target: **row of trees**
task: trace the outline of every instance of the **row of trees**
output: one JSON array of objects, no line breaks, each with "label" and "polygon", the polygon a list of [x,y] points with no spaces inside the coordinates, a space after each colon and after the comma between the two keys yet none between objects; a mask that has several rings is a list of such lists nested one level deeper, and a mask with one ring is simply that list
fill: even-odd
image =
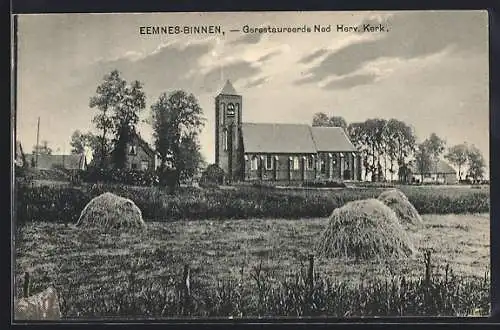
[{"label": "row of trees", "polygon": [[[75,130],[71,138],[72,153],[84,153],[88,148],[92,152],[94,165],[101,168],[108,167],[123,169],[126,164],[126,147],[136,133],[140,115],[146,107],[146,96],[143,90],[143,84],[136,80],[129,83],[122,78],[119,71],[115,70],[104,76],[103,82],[97,87],[96,93],[89,101],[90,108],[98,110],[92,121],[98,134],[90,132],[83,133]],[[181,90],[170,93],[163,93],[156,102],[152,104],[150,116],[145,121],[153,126],[154,148],[158,153],[160,161],[160,174],[169,172],[168,178],[172,178],[172,173],[176,183],[193,176],[203,161],[198,140],[198,136],[204,124],[203,111],[194,95]]]},{"label": "row of trees", "polygon": [[[314,114],[312,126],[319,126],[342,127],[353,143],[359,150],[363,159],[364,177],[369,178],[373,181],[393,180],[396,175],[399,181],[406,182],[410,179],[411,169],[415,168],[422,177],[424,173],[430,172],[438,160],[442,157],[446,150],[446,141],[433,133],[421,143],[417,143],[417,138],[412,127],[402,121],[395,119],[384,120],[379,118],[369,119],[363,122],[357,122],[348,124],[344,118],[339,116],[331,116],[321,112]],[[485,162],[481,152],[473,145],[460,144],[450,147],[444,156],[450,163],[458,168],[459,179],[463,179],[463,169],[467,167],[467,177],[474,180],[480,180],[484,175]]]}]

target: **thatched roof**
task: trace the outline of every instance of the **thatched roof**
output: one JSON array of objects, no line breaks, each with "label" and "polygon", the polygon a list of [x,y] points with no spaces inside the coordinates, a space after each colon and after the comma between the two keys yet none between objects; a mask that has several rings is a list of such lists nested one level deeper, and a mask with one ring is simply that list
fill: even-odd
[{"label": "thatched roof", "polygon": [[[449,163],[444,160],[440,159],[438,161],[431,165],[429,171],[422,173],[425,174],[456,174],[457,172]],[[413,173],[421,173],[418,169],[414,163],[411,169]]]}]

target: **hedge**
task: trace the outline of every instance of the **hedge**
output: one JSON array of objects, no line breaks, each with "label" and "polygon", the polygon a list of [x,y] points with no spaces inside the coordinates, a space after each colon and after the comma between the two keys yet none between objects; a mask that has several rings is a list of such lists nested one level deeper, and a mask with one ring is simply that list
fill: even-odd
[{"label": "hedge", "polygon": [[[34,187],[26,186],[16,186],[16,218],[18,223],[37,221],[67,223],[76,222],[85,205],[94,197],[108,191],[133,200],[141,210],[146,221],[163,221],[219,219],[282,218],[291,219],[321,217],[328,217],[334,209],[354,200],[377,197],[380,193],[381,189],[346,189],[330,191],[272,189],[261,189],[250,187],[242,187],[235,189],[210,189],[182,188],[174,195],[170,195],[156,187],[134,187],[110,184],[105,185],[92,185],[79,187],[49,186]],[[457,193],[446,190],[409,189],[405,192],[420,214],[475,213],[489,212],[489,191],[471,189],[469,191]]]}]

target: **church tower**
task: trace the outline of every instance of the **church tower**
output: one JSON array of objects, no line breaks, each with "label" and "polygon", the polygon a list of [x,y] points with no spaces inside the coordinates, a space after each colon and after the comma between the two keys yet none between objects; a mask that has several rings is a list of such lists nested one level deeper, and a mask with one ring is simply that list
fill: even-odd
[{"label": "church tower", "polygon": [[225,84],[222,90],[215,98],[215,111],[216,115],[215,136],[215,161],[217,165],[223,169],[227,176],[228,180],[233,181],[238,179],[240,175],[240,158],[241,148],[240,144],[241,140],[242,100],[242,96],[237,93],[229,80]]}]

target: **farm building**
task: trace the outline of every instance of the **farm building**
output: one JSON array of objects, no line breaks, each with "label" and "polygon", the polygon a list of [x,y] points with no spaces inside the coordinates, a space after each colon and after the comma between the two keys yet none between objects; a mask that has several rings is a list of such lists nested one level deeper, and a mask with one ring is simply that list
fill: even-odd
[{"label": "farm building", "polygon": [[156,164],[158,164],[157,158],[157,154],[154,149],[150,147],[148,143],[136,132],[127,146],[126,161],[126,168],[134,170],[148,171],[156,169]]},{"label": "farm building", "polygon": [[38,157],[34,154],[27,154],[25,158],[27,166],[45,170],[57,168],[63,168],[69,170],[82,170],[86,168],[86,158],[84,154],[73,154],[65,155],[39,154]]},{"label": "farm building", "polygon": [[434,183],[449,184],[454,184],[458,183],[457,172],[452,166],[445,161],[440,159],[436,163],[431,166],[430,170],[424,173],[419,173],[419,170],[415,167],[412,168],[412,182]]},{"label": "farm building", "polygon": [[216,123],[215,130],[215,162],[228,174],[228,179],[232,181],[260,180],[275,181],[338,180],[361,180],[361,159],[357,150],[347,136],[342,128],[336,127],[314,127],[304,124],[258,123],[242,123],[242,116],[243,111],[242,102],[242,96],[236,92],[230,81],[227,81],[221,92],[215,98]]},{"label": "farm building", "polygon": [[[130,170],[145,171],[150,171],[154,170],[160,166],[160,158],[158,153],[141,137],[139,133],[133,133],[129,143],[127,144],[126,151],[126,155],[125,168]],[[111,164],[110,159],[112,154],[110,153],[106,162],[107,164]],[[99,160],[94,158],[93,157],[92,164]]]}]

